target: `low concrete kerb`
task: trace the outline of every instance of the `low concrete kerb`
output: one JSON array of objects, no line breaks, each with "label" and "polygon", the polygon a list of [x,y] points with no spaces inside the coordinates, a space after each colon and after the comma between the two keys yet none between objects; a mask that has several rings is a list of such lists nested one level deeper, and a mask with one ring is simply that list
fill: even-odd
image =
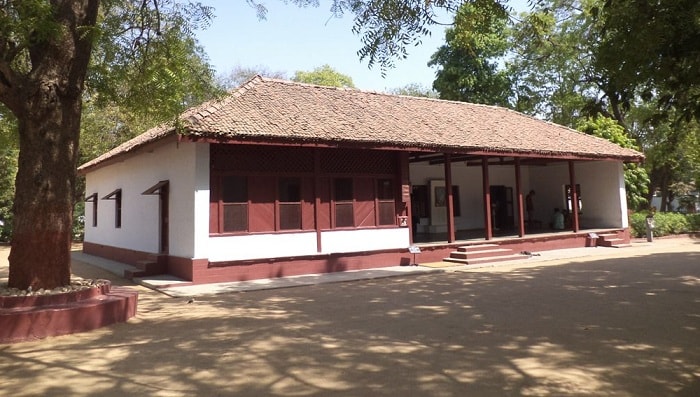
[{"label": "low concrete kerb", "polygon": [[[314,274],[244,281],[203,284],[196,284],[168,275],[164,275],[134,278],[133,282],[172,297],[191,297],[250,291],[289,288],[321,284],[345,282],[412,275],[417,275],[442,272],[467,271],[504,266],[509,266],[559,260],[589,256],[605,255],[629,249],[621,248],[594,246],[558,250],[535,252],[523,259],[472,265],[450,264],[443,262],[430,263],[407,266],[396,266],[371,269],[318,274]],[[104,269],[123,278],[123,271],[128,265],[79,252],[73,252],[73,258]],[[654,244],[644,241],[634,241],[633,247],[647,246]]]}]

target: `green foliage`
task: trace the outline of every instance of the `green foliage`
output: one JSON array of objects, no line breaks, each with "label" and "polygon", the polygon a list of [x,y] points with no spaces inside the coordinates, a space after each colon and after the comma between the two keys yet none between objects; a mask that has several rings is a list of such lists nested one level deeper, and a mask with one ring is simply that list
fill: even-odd
[{"label": "green foliage", "polygon": [[72,227],[72,240],[76,242],[83,241],[84,237],[85,215],[85,206],[83,201],[78,201],[74,207],[74,213]]},{"label": "green foliage", "polygon": [[494,105],[507,106],[512,95],[510,79],[506,71],[499,69],[499,62],[504,56],[508,48],[506,28],[509,19],[506,11],[502,9],[493,10],[488,8],[482,8],[470,3],[465,3],[458,11],[454,19],[454,27],[446,30],[445,36],[446,44],[440,47],[432,56],[428,65],[438,67],[433,87],[439,94],[441,99],[446,99]]},{"label": "green foliage", "polygon": [[535,114],[559,124],[574,127],[579,118],[601,114],[622,122],[624,116],[619,104],[617,92],[609,85],[605,76],[594,69],[594,63],[598,31],[593,28],[593,19],[588,6],[598,0],[578,2],[567,0],[543,0],[538,2],[532,11],[521,15],[511,32],[511,41],[513,57],[509,59],[507,64],[513,79],[514,90],[517,94],[517,109],[531,114]]},{"label": "green foliage", "polygon": [[[577,127],[579,131],[606,139],[625,148],[638,149],[634,141],[628,136],[623,127],[619,125],[616,121],[608,118],[600,117],[596,118],[590,118],[580,121]],[[645,169],[640,164],[625,164],[624,169],[625,183],[628,206],[631,209],[640,209],[646,207],[647,201],[646,196],[648,192],[649,181],[649,177]]]},{"label": "green foliage", "polygon": [[689,231],[694,232],[700,232],[700,213],[695,213],[693,214],[687,214],[685,215],[688,222],[689,227]]},{"label": "green foliage", "polygon": [[[653,236],[660,237],[677,234],[700,231],[700,214],[694,214],[686,215],[677,213],[665,212],[657,212],[654,216],[654,223]],[[630,218],[631,230],[634,237],[642,237],[646,236],[646,219],[649,212],[636,212]]]},{"label": "green foliage", "polygon": [[641,96],[646,100],[656,98],[662,117],[670,115],[669,110],[674,109],[675,117],[688,121],[694,118],[700,122],[700,76],[697,72],[698,58],[698,43],[700,43],[700,3],[696,0],[639,0],[635,1],[607,1],[595,7],[596,17],[601,35],[598,45],[598,55],[595,62],[597,69],[606,71],[611,80],[616,81],[619,85],[641,89]]},{"label": "green foliage", "polygon": [[0,104],[0,221],[3,223],[0,226],[0,241],[9,241],[12,229],[12,207],[15,189],[15,180],[18,164],[18,141],[16,121],[14,117],[5,106]]},{"label": "green foliage", "polygon": [[402,87],[396,88],[389,90],[389,93],[396,95],[412,96],[417,97],[438,98],[438,93],[433,90],[429,88],[425,87],[418,83],[410,83]]},{"label": "green foliage", "polygon": [[217,77],[218,83],[220,86],[227,90],[235,89],[250,79],[257,75],[265,77],[285,80],[288,79],[287,72],[281,71],[274,71],[263,65],[245,66],[237,65],[227,73]]},{"label": "green foliage", "polygon": [[15,178],[17,170],[18,150],[13,148],[0,149],[0,221],[3,223],[0,226],[0,241],[9,241],[12,230],[12,207],[15,189]]},{"label": "green foliage", "polygon": [[355,88],[352,78],[337,71],[330,66],[325,64],[309,72],[301,71],[296,71],[292,80],[298,82],[325,86],[351,88]]},{"label": "green foliage", "polygon": [[[148,2],[136,2],[132,0],[103,1],[101,12],[100,33],[96,41],[86,83],[86,97],[93,101],[97,107],[117,106],[124,111],[142,118],[152,119],[159,122],[170,120],[187,108],[224,93],[216,83],[213,69],[208,63],[203,49],[194,38],[194,29],[207,26],[214,10],[198,3],[183,3],[159,0],[158,7],[144,7]],[[124,25],[128,21],[137,21],[143,25]]]}]

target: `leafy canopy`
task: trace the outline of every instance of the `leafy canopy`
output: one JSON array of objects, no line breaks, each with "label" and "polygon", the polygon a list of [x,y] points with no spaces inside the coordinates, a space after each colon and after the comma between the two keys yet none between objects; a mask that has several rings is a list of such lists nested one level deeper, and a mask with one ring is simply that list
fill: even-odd
[{"label": "leafy canopy", "polygon": [[[623,147],[637,150],[639,149],[633,139],[631,139],[620,124],[616,121],[609,118],[601,117],[596,118],[587,118],[580,121],[577,127],[579,131],[606,139]],[[648,191],[649,181],[649,177],[645,169],[641,165],[634,163],[629,164],[624,164],[624,172],[627,201],[630,207],[635,209],[643,207],[648,201],[646,198]]]},{"label": "leafy canopy", "polygon": [[458,10],[454,20],[454,27],[446,30],[445,36],[446,44],[440,47],[432,56],[428,65],[438,67],[433,87],[439,94],[441,99],[455,100],[494,105],[508,106],[511,95],[511,83],[506,71],[499,69],[499,63],[504,57],[508,47],[506,29],[510,17],[504,9],[481,8],[474,4],[466,3]]},{"label": "leafy canopy", "polygon": [[335,87],[348,88],[355,88],[352,78],[337,71],[330,66],[326,64],[308,72],[304,71],[296,71],[292,79],[294,81],[304,83]]}]

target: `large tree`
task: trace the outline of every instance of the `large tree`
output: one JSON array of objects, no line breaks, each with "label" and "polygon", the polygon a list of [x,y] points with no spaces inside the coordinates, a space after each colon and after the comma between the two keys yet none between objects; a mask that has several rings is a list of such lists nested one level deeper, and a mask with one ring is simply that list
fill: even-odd
[{"label": "large tree", "polygon": [[655,99],[661,111],[665,112],[673,110],[675,116],[687,120],[693,119],[700,120],[700,25],[700,3],[696,0],[630,0],[626,1],[598,1],[590,8],[596,17],[598,29],[601,33],[595,67],[604,71],[622,85],[642,88],[644,99]]},{"label": "large tree", "polygon": [[78,157],[78,142],[82,92],[94,37],[100,1],[29,1],[5,1],[0,22],[0,100],[17,117],[19,134],[19,160],[14,204],[13,233],[10,260],[9,286],[20,288],[51,288],[68,284],[70,277],[70,251],[73,197],[76,164]]},{"label": "large tree", "polygon": [[432,56],[428,65],[438,67],[433,85],[434,90],[438,92],[441,99],[454,100],[493,105],[509,106],[512,95],[510,79],[505,70],[499,67],[499,63],[503,60],[508,48],[506,27],[509,21],[509,15],[507,10],[482,8],[466,2],[457,12],[453,22],[454,27],[446,29],[445,42]]},{"label": "large tree", "polygon": [[[208,8],[200,6],[182,6],[167,0],[134,1],[126,0],[2,0],[0,12],[0,102],[16,117],[19,145],[19,152],[13,209],[12,246],[10,256],[9,286],[24,289],[54,288],[70,282],[70,250],[73,201],[76,188],[75,170],[79,157],[79,136],[85,83],[92,57],[96,70],[105,65],[95,76],[94,85],[117,81],[106,78],[108,73],[124,76],[139,76],[158,82],[148,72],[159,68],[148,67],[157,63],[157,59],[148,56],[156,43],[171,40],[173,29],[185,35],[193,31],[187,21],[208,17]],[[133,91],[128,89],[114,94],[136,103],[144,103],[146,97],[137,98],[127,96]],[[158,104],[173,110],[182,102]],[[109,44],[99,47],[102,52],[92,53],[99,42]],[[181,71],[175,71],[170,75],[174,80]],[[132,63],[135,58],[145,63]]]}]

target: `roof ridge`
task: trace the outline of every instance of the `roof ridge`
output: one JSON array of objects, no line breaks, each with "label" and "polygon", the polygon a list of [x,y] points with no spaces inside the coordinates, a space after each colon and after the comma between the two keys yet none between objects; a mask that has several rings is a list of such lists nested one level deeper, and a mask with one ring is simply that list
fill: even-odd
[{"label": "roof ridge", "polygon": [[230,102],[238,98],[257,85],[259,85],[263,80],[262,76],[256,74],[238,87],[230,91],[221,97],[212,99],[204,102],[198,105],[188,109],[178,115],[178,118],[187,124],[186,127],[200,122],[221,110],[223,108]]},{"label": "roof ridge", "polygon": [[502,106],[475,103],[464,101],[453,100],[400,94],[394,94],[386,91],[368,90],[357,88],[328,86],[310,83],[297,82],[290,80],[266,77],[258,75],[255,77],[260,77],[261,82],[281,83],[279,84],[302,86],[312,88],[317,88],[342,91],[351,91],[359,93],[378,95],[395,98],[395,97],[406,98],[411,100],[430,101],[436,102],[475,106],[510,110],[522,115],[522,113],[516,111]]}]

